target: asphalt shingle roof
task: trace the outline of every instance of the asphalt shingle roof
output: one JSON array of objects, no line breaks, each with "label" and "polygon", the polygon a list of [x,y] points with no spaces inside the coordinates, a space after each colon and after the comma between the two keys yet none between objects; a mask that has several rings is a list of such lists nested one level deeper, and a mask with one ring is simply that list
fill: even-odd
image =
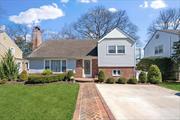
[{"label": "asphalt shingle roof", "polygon": [[180,30],[160,30],[158,31],[164,32],[176,34],[180,35]]},{"label": "asphalt shingle roof", "polygon": [[97,57],[97,40],[50,40],[43,43],[28,56],[28,58],[56,58],[60,57],[65,58],[75,58],[91,56],[92,57]]}]

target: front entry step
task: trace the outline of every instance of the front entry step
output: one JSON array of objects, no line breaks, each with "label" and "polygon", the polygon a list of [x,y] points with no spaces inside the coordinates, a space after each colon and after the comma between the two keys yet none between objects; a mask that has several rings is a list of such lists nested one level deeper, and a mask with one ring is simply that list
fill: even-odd
[{"label": "front entry step", "polygon": [[78,82],[94,82],[95,80],[95,78],[75,78],[75,81]]}]

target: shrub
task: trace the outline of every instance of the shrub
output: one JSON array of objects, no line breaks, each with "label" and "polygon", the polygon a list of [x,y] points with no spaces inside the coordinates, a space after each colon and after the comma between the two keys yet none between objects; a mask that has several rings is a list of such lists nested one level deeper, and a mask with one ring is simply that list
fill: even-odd
[{"label": "shrub", "polygon": [[114,84],[115,82],[115,80],[112,76],[110,79],[109,77],[106,81],[106,83],[110,84]]},{"label": "shrub", "polygon": [[162,82],[162,78],[161,73],[157,65],[151,65],[151,67],[149,69],[147,77],[148,78],[148,82],[152,83],[153,84],[157,84],[161,82]]},{"label": "shrub", "polygon": [[139,75],[139,82],[142,83],[146,83],[147,81],[147,77],[146,73],[142,71]]},{"label": "shrub", "polygon": [[17,80],[19,69],[18,71],[18,66],[15,62],[14,60],[14,56],[12,54],[10,48],[8,51],[2,59],[1,63],[0,67],[1,65],[0,70],[0,74],[2,75],[0,75],[2,78],[0,79],[4,79],[4,78],[8,80]]},{"label": "shrub", "polygon": [[152,64],[153,66],[153,64],[158,66],[162,74],[162,79],[165,80],[173,80],[177,79],[175,75],[175,73],[176,73],[178,69],[177,70],[177,66],[174,61],[170,58],[143,58],[137,65],[137,69],[140,70],[148,72],[149,69]]},{"label": "shrub", "polygon": [[59,81],[61,81],[65,80],[66,74],[64,73],[62,74],[58,74]]},{"label": "shrub", "polygon": [[100,71],[98,75],[98,81],[100,82],[104,82],[105,78],[105,75],[103,71]]},{"label": "shrub", "polygon": [[122,84],[126,84],[127,83],[127,79],[123,77],[120,77],[117,81],[117,83]]},{"label": "shrub", "polygon": [[6,82],[6,80],[0,80],[0,84],[5,84]]},{"label": "shrub", "polygon": [[72,71],[68,71],[66,77],[67,80],[70,81],[68,80],[73,80],[74,78],[74,72]]},{"label": "shrub", "polygon": [[43,69],[42,75],[51,75],[53,72],[49,69],[45,69],[44,71]]},{"label": "shrub", "polygon": [[28,75],[26,70],[23,70],[20,75],[20,80],[26,81],[27,79],[28,81]]},{"label": "shrub", "polygon": [[47,75],[33,74],[34,75],[29,75],[28,80],[26,83],[32,84],[41,83],[45,83],[56,82],[60,80],[60,79],[64,79],[63,78],[62,76],[64,75],[60,76],[62,75]]},{"label": "shrub", "polygon": [[127,82],[127,83],[132,84],[137,84],[138,81],[137,80],[135,77],[130,78]]}]

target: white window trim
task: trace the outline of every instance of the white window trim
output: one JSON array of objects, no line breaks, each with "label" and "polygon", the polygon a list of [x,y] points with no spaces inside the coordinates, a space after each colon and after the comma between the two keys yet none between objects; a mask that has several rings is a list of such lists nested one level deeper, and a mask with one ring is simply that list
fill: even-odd
[{"label": "white window trim", "polygon": [[66,62],[66,70],[64,71],[67,71],[67,59],[44,59],[44,70],[45,68],[45,61],[48,60],[49,60],[49,68],[51,71],[51,60],[61,60],[61,66],[60,71],[62,72],[52,72],[55,73],[65,73],[63,72],[62,71],[62,60],[65,60]]},{"label": "white window trim", "polygon": [[[117,77],[121,75],[121,70],[119,69],[113,69],[112,72],[112,76],[113,76]],[[120,70],[118,71],[120,71],[120,75],[116,74],[115,75],[113,71],[115,70],[116,71]]]},{"label": "white window trim", "polygon": [[[112,55],[124,55],[126,52],[126,46],[124,45],[107,45],[107,51],[106,49],[107,53],[107,54]],[[118,46],[124,46],[125,52],[123,53],[118,53],[118,48],[117,50]],[[109,46],[115,46],[116,50],[115,48],[115,53],[109,53]]]}]

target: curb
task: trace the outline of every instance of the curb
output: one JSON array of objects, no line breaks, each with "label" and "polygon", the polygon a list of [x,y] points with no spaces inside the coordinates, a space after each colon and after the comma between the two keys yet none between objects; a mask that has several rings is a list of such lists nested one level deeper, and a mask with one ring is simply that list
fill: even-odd
[{"label": "curb", "polygon": [[96,90],[98,95],[99,96],[102,103],[106,111],[108,116],[109,116],[110,120],[116,120],[114,116],[107,105],[104,99],[98,89],[96,85],[94,84]]}]

